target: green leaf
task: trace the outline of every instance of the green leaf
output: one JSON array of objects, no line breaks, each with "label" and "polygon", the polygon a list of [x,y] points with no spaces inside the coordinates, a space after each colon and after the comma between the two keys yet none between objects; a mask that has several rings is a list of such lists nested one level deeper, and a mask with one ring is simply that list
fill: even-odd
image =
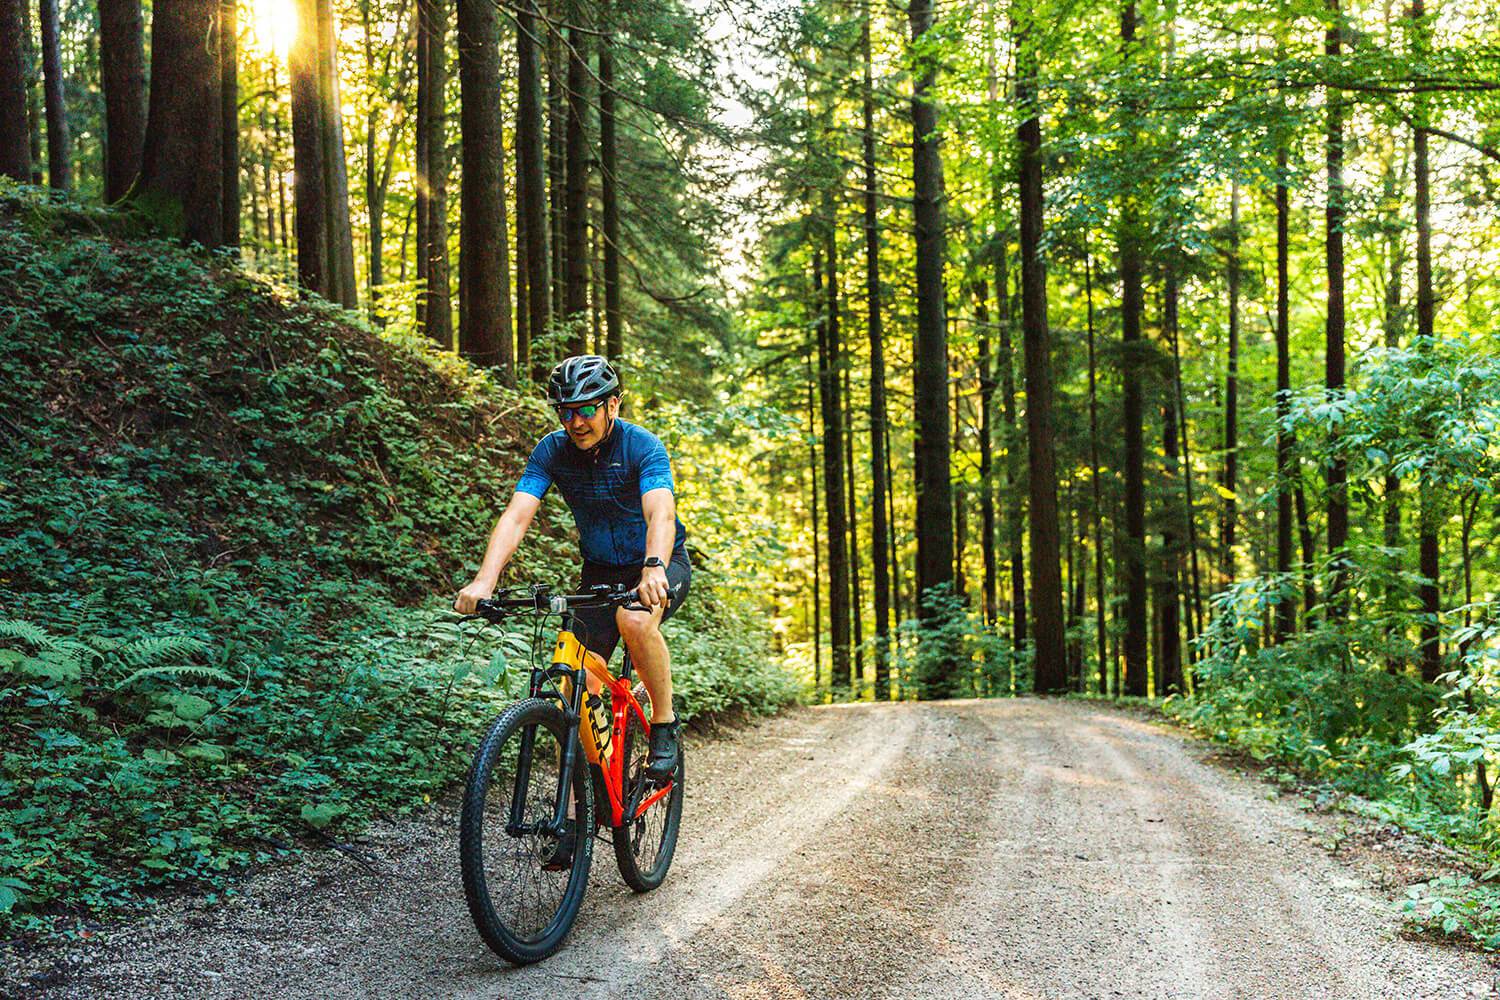
[{"label": "green leaf", "polygon": [[214,708],[213,704],[207,700],[199,696],[191,694],[175,694],[168,699],[172,711],[180,718],[188,722],[195,722],[200,720]]},{"label": "green leaf", "polygon": [[223,763],[228,757],[223,747],[209,743],[197,743],[183,749],[182,753],[183,757],[202,760],[214,763]]},{"label": "green leaf", "polygon": [[305,804],[301,810],[301,819],[315,829],[321,830],[328,826],[333,820],[347,812],[348,807],[343,804],[322,802],[315,805]]}]

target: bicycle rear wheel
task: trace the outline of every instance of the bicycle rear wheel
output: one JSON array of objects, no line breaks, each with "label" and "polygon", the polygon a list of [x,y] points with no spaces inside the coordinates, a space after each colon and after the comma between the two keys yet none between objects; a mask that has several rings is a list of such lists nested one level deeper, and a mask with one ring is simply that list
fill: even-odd
[{"label": "bicycle rear wheel", "polygon": [[[642,815],[633,819],[629,818],[639,803],[650,798],[657,790],[645,773],[649,747],[645,733],[638,719],[631,712],[627,718],[623,741],[617,752],[625,754],[623,792],[627,819],[621,826],[612,828],[612,837],[616,858],[623,879],[635,892],[648,892],[659,886],[667,874],[675,849],[682,811],[684,790],[684,754],[680,745],[678,767],[674,774],[671,791],[650,805]],[[643,685],[636,685],[635,694],[646,713],[650,713],[649,700]]]},{"label": "bicycle rear wheel", "polygon": [[559,837],[543,829],[552,820],[559,790],[561,749],[569,745],[569,729],[565,715],[555,702],[532,697],[511,706],[493,723],[477,750],[465,788],[460,829],[460,859],[467,904],[478,932],[489,947],[512,964],[528,964],[545,958],[559,948],[577,916],[587,884],[593,845],[593,804],[586,760],[577,752],[571,785],[574,849],[571,866],[555,870]]}]

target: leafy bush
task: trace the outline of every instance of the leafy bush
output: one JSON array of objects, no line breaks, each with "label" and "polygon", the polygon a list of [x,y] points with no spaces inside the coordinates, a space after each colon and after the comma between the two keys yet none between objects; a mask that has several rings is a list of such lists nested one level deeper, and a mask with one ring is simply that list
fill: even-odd
[{"label": "leafy bush", "polygon": [[1008,696],[1031,689],[1030,651],[1015,651],[1008,639],[991,626],[945,583],[927,591],[923,597],[932,613],[926,618],[902,621],[894,660],[902,676],[916,679],[915,691],[922,697]]}]

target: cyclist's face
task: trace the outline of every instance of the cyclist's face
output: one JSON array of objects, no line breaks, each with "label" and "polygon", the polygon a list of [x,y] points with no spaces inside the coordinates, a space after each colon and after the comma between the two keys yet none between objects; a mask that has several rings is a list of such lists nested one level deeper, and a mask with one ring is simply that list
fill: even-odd
[{"label": "cyclist's face", "polygon": [[611,397],[606,400],[592,401],[597,407],[591,416],[585,418],[577,407],[559,409],[559,417],[572,442],[578,447],[585,450],[593,447],[601,441],[607,431],[609,420],[616,415],[619,404],[619,397]]}]

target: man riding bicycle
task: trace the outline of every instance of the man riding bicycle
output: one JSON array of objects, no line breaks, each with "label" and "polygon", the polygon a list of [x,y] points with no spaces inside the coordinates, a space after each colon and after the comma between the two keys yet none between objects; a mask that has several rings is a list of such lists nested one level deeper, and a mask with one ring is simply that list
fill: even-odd
[{"label": "man riding bicycle", "polygon": [[[686,530],[675,514],[674,486],[668,456],[660,440],[643,428],[618,418],[622,389],[616,370],[596,354],[569,357],[551,371],[546,392],[563,426],[536,444],[511,500],[492,531],[480,570],[454,601],[455,611],[471,615],[478,601],[492,597],[504,570],[527,531],[548,489],[556,484],[578,527],[583,564],[580,590],[602,583],[637,588],[645,611],[620,608],[578,609],[575,620],[584,645],[608,661],[621,636],[651,699],[650,748],[646,774],[654,780],[665,781],[677,768],[679,728],[673,708],[669,652],[659,627],[686,598],[692,570],[685,550]],[[589,675],[590,693],[598,693],[599,682]]]}]

